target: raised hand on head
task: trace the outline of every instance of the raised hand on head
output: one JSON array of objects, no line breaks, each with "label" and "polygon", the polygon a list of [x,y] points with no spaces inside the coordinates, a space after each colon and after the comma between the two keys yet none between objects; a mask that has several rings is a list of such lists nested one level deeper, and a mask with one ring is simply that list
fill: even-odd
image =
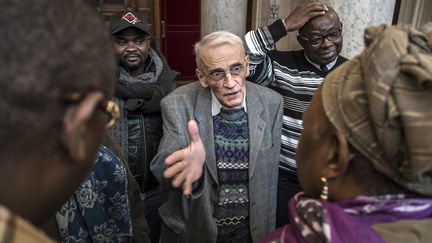
[{"label": "raised hand on head", "polygon": [[294,9],[284,20],[285,27],[287,31],[295,31],[302,27],[303,25],[311,19],[320,16],[324,15],[328,10],[327,6],[322,3],[318,2],[310,2],[312,3],[307,3],[299,6]]}]

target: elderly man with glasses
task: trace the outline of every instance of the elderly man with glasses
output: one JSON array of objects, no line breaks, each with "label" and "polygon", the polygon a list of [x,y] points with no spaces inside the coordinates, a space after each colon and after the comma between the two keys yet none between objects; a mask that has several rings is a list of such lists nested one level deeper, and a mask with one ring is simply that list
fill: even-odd
[{"label": "elderly man with glasses", "polygon": [[[308,106],[312,97],[328,72],[345,62],[346,58],[339,55],[342,47],[342,24],[337,14],[333,9],[318,2],[313,2],[301,5],[294,9],[287,17],[276,21],[272,24],[247,33],[245,37],[246,47],[246,53],[250,56],[249,73],[248,80],[269,87],[284,96],[284,103],[283,126],[279,170],[278,186],[277,227],[288,223],[288,201],[301,190],[297,178],[297,166],[294,156],[302,130],[302,115]],[[297,40],[304,49],[295,51],[280,51],[273,49],[274,44],[290,32],[299,30]]]},{"label": "elderly man with glasses", "polygon": [[282,99],[280,95],[269,89],[246,81],[249,58],[245,53],[242,40],[233,34],[225,31],[218,31],[205,36],[195,47],[197,66],[196,73],[199,81],[178,88],[162,100],[161,105],[164,123],[164,134],[158,152],[151,165],[152,171],[163,186],[170,190],[168,200],[159,210],[163,222],[160,242],[258,242],[265,234],[275,227],[276,190],[282,119]]}]

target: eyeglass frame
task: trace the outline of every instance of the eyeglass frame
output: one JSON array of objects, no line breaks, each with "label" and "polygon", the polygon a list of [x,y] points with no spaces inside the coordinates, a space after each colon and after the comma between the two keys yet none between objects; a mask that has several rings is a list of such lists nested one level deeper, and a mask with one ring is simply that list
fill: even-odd
[{"label": "eyeglass frame", "polygon": [[[234,77],[239,77],[242,73],[242,72],[246,70],[247,68],[248,63],[246,62],[244,63],[238,63],[232,64],[229,70],[218,70],[218,69],[211,71],[208,75],[204,70],[200,69],[199,69],[210,82],[214,84],[221,84],[224,79],[226,79],[227,75],[228,74],[229,74]],[[216,80],[214,78],[213,79],[211,75],[215,73],[220,73],[218,72],[223,73],[223,74],[220,79]],[[232,70],[235,68],[241,68],[238,74],[232,73]]]},{"label": "eyeglass frame", "polygon": [[[105,97],[99,101],[98,106],[101,110],[109,116],[109,120],[106,125],[105,128],[107,129],[112,128],[115,124],[120,118],[121,114],[120,113],[120,109],[118,105],[114,100]],[[85,94],[77,92],[75,92],[68,95],[64,99],[64,101],[69,102],[78,102],[82,100],[85,96]]]},{"label": "eyeglass frame", "polygon": [[[326,39],[331,42],[334,42],[340,39],[342,35],[342,22],[340,28],[336,31],[330,33],[321,37],[313,38],[307,38],[300,35],[298,35],[301,39],[310,44],[311,46],[316,47],[317,47],[323,44],[324,40],[325,39]],[[329,37],[337,32],[338,34],[338,36],[333,39],[329,39]],[[310,43],[316,40],[319,41],[318,43],[314,44]]]}]

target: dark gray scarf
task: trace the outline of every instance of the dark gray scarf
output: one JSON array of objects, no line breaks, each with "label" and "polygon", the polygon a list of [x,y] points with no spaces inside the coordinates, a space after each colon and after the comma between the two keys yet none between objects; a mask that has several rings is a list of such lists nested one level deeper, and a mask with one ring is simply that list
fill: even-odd
[{"label": "dark gray scarf", "polygon": [[136,77],[132,77],[129,72],[125,69],[124,68],[120,68],[120,72],[118,80],[119,83],[122,83],[128,85],[132,85],[135,83],[142,83],[149,84],[156,83],[163,70],[163,64],[161,59],[157,54],[152,48],[149,49],[148,64],[146,65],[146,69],[144,73]]},{"label": "dark gray scarf", "polygon": [[150,47],[149,54],[146,68],[146,72],[136,77],[132,77],[126,69],[120,67],[120,71],[116,86],[116,94],[115,101],[119,106],[121,113],[121,117],[113,128],[109,129],[110,134],[119,145],[126,158],[128,154],[127,147],[128,149],[128,129],[127,114],[128,106],[127,101],[130,99],[144,99],[153,94],[148,94],[148,90],[138,88],[143,84],[151,84],[157,82],[163,70],[163,62],[156,52]]}]

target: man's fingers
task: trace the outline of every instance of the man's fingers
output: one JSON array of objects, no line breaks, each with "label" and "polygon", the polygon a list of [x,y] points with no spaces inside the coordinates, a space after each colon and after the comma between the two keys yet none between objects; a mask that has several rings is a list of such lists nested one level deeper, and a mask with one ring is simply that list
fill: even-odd
[{"label": "man's fingers", "polygon": [[327,6],[324,5],[320,3],[314,2],[303,6],[302,10],[299,11],[299,16],[306,16],[310,19],[320,16],[324,15],[328,10]]},{"label": "man's fingers", "polygon": [[178,173],[177,169],[171,166],[172,167],[169,167],[164,171],[163,176],[168,179],[169,178],[170,178],[177,174]]},{"label": "man's fingers", "polygon": [[312,19],[319,16],[325,15],[326,12],[324,11],[316,11],[309,13],[309,19]]},{"label": "man's fingers", "polygon": [[307,22],[311,19],[320,16],[324,15],[328,11],[328,7],[325,5],[321,3],[317,2],[313,2],[311,3],[305,4],[297,7],[292,11],[284,21],[285,27],[287,31],[294,31],[299,29],[300,28]]},{"label": "man's fingers", "polygon": [[168,166],[170,166],[178,162],[183,160],[184,158],[184,149],[182,149],[177,151],[176,151],[171,154],[165,158],[165,164]]},{"label": "man's fingers", "polygon": [[192,192],[192,184],[193,182],[192,177],[191,175],[187,175],[185,179],[183,185],[183,195],[190,195]]},{"label": "man's fingers", "polygon": [[188,121],[188,130],[190,141],[190,145],[186,148],[177,151],[166,157],[165,162],[168,168],[167,167],[162,175],[166,178],[173,178],[171,183],[173,187],[183,187],[183,194],[187,195],[191,193],[192,189],[192,184],[196,178],[194,180],[194,174],[198,174],[193,170],[197,170],[195,164],[201,165],[200,170],[198,173],[202,173],[202,166],[205,157],[205,153],[199,133],[198,124],[193,120]]},{"label": "man's fingers", "polygon": [[196,143],[201,141],[200,134],[199,136],[199,131],[197,123],[193,120],[190,120],[188,123],[188,130],[191,143]]},{"label": "man's fingers", "polygon": [[[185,170],[185,167],[184,162],[179,162],[173,165],[164,172],[164,176],[168,178],[174,177],[174,178],[171,183],[173,187],[177,188],[181,186],[183,189],[183,193],[184,195],[188,195],[192,193],[193,174],[189,171]],[[167,176],[165,175],[169,175],[169,177]]]},{"label": "man's fingers", "polygon": [[328,11],[328,7],[326,5],[319,2],[312,2],[304,6],[306,8],[310,11]]},{"label": "man's fingers", "polygon": [[180,174],[179,172],[172,181],[172,186],[176,188],[180,187],[183,183],[183,182],[185,179],[185,173],[183,170]]},{"label": "man's fingers", "polygon": [[170,166],[165,170],[163,174],[165,178],[170,178],[181,172],[184,168],[185,166],[185,162],[179,161]]}]

